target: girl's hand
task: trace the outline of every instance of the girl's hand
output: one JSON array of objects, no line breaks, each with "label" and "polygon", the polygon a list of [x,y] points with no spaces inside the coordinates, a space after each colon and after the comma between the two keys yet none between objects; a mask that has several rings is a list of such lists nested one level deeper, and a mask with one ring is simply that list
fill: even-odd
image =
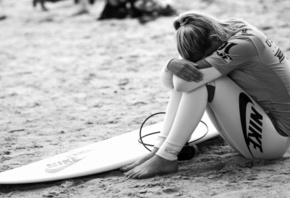
[{"label": "girl's hand", "polygon": [[198,82],[202,80],[203,78],[203,74],[196,68],[197,64],[194,63],[186,60],[184,59],[176,59],[174,58],[168,63],[167,68],[170,71],[175,75],[186,81],[191,82],[193,81]]}]

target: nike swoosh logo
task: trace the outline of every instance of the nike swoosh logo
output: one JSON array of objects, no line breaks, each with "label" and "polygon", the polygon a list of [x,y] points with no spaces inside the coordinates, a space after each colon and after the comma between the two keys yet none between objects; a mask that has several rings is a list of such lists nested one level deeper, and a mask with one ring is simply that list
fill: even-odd
[{"label": "nike swoosh logo", "polygon": [[247,147],[250,153],[253,157],[254,159],[254,157],[249,146],[250,146],[250,142],[248,137],[247,128],[247,123],[246,119],[247,115],[247,106],[250,102],[253,106],[253,101],[244,93],[240,93],[239,100],[240,116],[242,128],[244,139],[247,145]]}]

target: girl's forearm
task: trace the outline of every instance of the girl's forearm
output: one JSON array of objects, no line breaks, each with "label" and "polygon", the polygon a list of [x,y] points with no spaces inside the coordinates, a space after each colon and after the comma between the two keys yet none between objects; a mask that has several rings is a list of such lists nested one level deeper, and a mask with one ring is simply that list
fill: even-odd
[{"label": "girl's forearm", "polygon": [[204,75],[202,80],[198,82],[189,82],[182,79],[174,75],[172,80],[174,89],[178,92],[190,92],[218,78],[222,76],[222,74],[217,70],[213,67],[209,67],[211,68],[206,68],[201,70],[203,74]]}]

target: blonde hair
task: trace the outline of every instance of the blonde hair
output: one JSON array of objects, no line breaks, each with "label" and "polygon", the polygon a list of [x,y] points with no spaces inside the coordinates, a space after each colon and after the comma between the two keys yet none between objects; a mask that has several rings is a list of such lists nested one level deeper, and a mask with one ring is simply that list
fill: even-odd
[{"label": "blonde hair", "polygon": [[176,30],[177,48],[179,53],[183,58],[194,62],[198,61],[196,57],[205,57],[207,50],[211,43],[210,38],[216,36],[222,41],[226,41],[233,35],[245,27],[248,23],[240,19],[233,19],[219,20],[212,16],[202,13],[191,11],[182,13],[174,19],[173,25]]}]

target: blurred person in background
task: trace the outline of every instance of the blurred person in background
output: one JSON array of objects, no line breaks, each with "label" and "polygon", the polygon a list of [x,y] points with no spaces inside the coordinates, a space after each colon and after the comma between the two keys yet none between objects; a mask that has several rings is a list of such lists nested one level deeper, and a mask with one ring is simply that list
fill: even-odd
[{"label": "blurred person in background", "polygon": [[103,10],[101,14],[100,15],[99,20],[112,19],[123,19],[128,17],[131,18],[137,18],[141,24],[157,19],[158,17],[165,16],[171,16],[176,14],[172,0],[107,0]]},{"label": "blurred person in background", "polygon": [[[77,11],[72,15],[77,15],[88,14],[89,12],[89,4],[94,4],[96,0],[74,0],[74,3],[78,5],[79,6]],[[33,7],[37,7],[38,4],[40,4],[42,10],[44,11],[48,11],[47,7],[45,5],[46,2],[57,3],[55,2],[64,1],[62,0],[33,0],[32,3],[33,3]]]},{"label": "blurred person in background", "polygon": [[3,20],[7,18],[5,12],[4,5],[3,4],[3,0],[0,0],[0,20]]},{"label": "blurred person in background", "polygon": [[75,16],[77,15],[88,14],[90,13],[89,6],[90,5],[94,4],[95,2],[95,0],[75,0],[75,3],[79,5],[78,11],[72,15],[76,15]]}]

